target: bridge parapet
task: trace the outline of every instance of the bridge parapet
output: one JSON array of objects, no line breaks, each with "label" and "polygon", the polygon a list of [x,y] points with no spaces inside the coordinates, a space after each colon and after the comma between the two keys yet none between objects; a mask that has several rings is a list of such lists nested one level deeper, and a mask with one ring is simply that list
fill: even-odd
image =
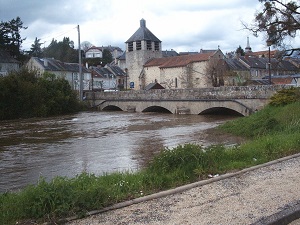
[{"label": "bridge parapet", "polygon": [[94,92],[96,93],[89,92],[85,94],[88,100],[102,99],[105,100],[157,100],[190,100],[213,99],[217,100],[234,99],[268,99],[279,90],[290,87],[291,86],[285,85],[262,85],[258,86],[231,86],[210,88],[194,89],[168,89],[146,90],[130,91],[108,92]]}]

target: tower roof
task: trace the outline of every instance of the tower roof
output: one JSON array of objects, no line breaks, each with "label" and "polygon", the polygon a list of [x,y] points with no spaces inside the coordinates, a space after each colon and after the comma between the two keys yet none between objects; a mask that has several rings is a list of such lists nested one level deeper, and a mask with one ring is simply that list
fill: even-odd
[{"label": "tower roof", "polygon": [[137,41],[146,40],[162,42],[146,27],[146,21],[143,19],[141,19],[140,22],[140,26],[138,30],[128,39],[125,43]]},{"label": "tower roof", "polygon": [[247,37],[247,45],[245,49],[246,54],[247,52],[251,52],[252,50],[250,46],[249,39],[249,37]]}]

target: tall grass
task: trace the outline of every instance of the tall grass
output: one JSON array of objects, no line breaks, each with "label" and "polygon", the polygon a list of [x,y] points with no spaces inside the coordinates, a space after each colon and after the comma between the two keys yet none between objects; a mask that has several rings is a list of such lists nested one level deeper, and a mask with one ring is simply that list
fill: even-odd
[{"label": "tall grass", "polygon": [[251,137],[251,140],[239,146],[227,147],[220,145],[210,146],[205,148],[199,145],[189,144],[170,149],[163,149],[160,154],[156,155],[146,168],[135,173],[123,172],[107,174],[100,176],[84,173],[72,178],[58,177],[47,183],[42,177],[36,185],[32,185],[16,193],[6,193],[0,194],[0,224],[10,224],[30,222],[53,221],[57,222],[59,218],[75,215],[84,216],[87,211],[98,209],[126,200],[142,196],[202,179],[207,179],[210,175],[221,174],[263,163],[281,157],[300,152],[300,103],[297,102],[280,107],[269,106],[251,116],[228,122],[219,128],[225,131],[244,136]]}]

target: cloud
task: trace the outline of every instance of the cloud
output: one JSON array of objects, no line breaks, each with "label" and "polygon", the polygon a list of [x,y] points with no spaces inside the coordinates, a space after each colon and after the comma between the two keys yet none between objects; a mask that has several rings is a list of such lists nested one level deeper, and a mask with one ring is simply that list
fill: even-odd
[{"label": "cloud", "polygon": [[257,51],[266,48],[264,41],[262,37],[256,38],[248,31],[244,30],[241,21],[249,24],[253,22],[254,14],[261,5],[258,0],[247,1],[243,0],[228,0],[224,1],[218,0],[128,0],[124,1],[116,0],[88,0],[84,1],[80,0],[42,0],[30,0],[26,1],[22,0],[0,0],[0,20],[7,21],[19,16],[28,28],[27,30],[21,32],[22,37],[27,37],[27,39],[23,44],[23,48],[29,49],[35,38],[39,38],[47,46],[53,38],[59,41],[64,37],[68,37],[75,42],[75,46],[77,46],[78,35],[77,30],[77,25],[80,25],[80,33],[81,41],[88,41],[97,46],[108,45],[115,45],[125,49],[125,41],[140,27],[140,19],[145,18],[147,27],[162,41],[162,49],[174,49],[177,51],[199,51],[200,48],[215,49],[219,46],[223,52],[233,51],[240,45],[245,48],[248,35],[252,49]]}]

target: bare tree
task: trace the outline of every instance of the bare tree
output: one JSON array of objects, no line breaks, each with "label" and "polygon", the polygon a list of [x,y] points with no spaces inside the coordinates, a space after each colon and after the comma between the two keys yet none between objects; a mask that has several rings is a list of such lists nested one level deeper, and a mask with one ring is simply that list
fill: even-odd
[{"label": "bare tree", "polygon": [[[297,33],[300,29],[300,14],[299,9],[300,7],[299,0],[296,1],[292,0],[287,1],[285,0],[259,0],[263,5],[262,11],[255,14],[255,20],[254,24],[248,25],[244,23],[243,24],[245,28],[253,32],[256,37],[260,33],[264,33],[266,41],[270,41],[268,43],[276,46],[280,46],[285,48],[284,40],[288,37],[295,38]],[[290,55],[296,50],[300,50],[300,48],[290,48]]]},{"label": "bare tree", "polygon": [[206,70],[205,68],[206,75],[211,83],[213,87],[225,86],[224,85],[224,78],[225,70],[226,70],[222,59],[212,57],[208,62],[206,65]]},{"label": "bare tree", "polygon": [[90,48],[93,46],[89,41],[85,41],[81,43],[81,49],[85,52]]}]

